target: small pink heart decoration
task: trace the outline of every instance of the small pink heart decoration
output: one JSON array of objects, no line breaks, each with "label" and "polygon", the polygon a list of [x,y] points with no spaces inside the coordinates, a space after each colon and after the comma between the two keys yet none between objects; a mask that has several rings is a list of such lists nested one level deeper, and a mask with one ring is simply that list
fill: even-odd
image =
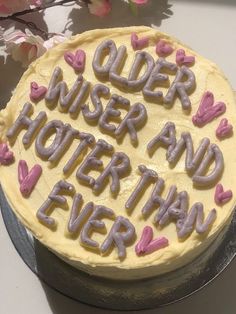
[{"label": "small pink heart decoration", "polygon": [[204,93],[202,98],[198,109],[196,113],[192,118],[192,121],[195,126],[201,127],[203,126],[225,112],[226,111],[226,107],[225,103],[221,102],[216,102],[214,105],[214,95],[210,92],[208,91]]},{"label": "small pink heart decoration", "polygon": [[163,40],[159,40],[157,44],[156,45],[156,52],[158,55],[159,56],[163,57],[171,54],[173,51],[174,50],[171,45],[170,45],[166,42]]},{"label": "small pink heart decoration", "polygon": [[215,194],[214,199],[216,204],[221,205],[227,202],[231,199],[233,195],[231,190],[224,191],[222,184],[217,184],[215,191]]},{"label": "small pink heart decoration", "polygon": [[86,59],[86,55],[84,51],[82,49],[78,49],[75,53],[75,54],[71,52],[67,52],[64,54],[64,58],[65,60],[75,71],[82,72],[84,71]]},{"label": "small pink heart decoration", "polygon": [[221,139],[226,137],[230,135],[231,133],[232,135],[233,127],[231,124],[230,125],[227,119],[225,118],[220,121],[219,125],[216,130],[216,136]]},{"label": "small pink heart decoration", "polygon": [[44,86],[40,86],[35,82],[31,82],[30,87],[30,98],[32,102],[33,100],[33,102],[41,100],[45,95],[47,91],[47,88]]},{"label": "small pink heart decoration", "polygon": [[0,164],[4,165],[8,165],[12,163],[14,161],[14,157],[13,152],[9,150],[8,145],[5,143],[0,143]]},{"label": "small pink heart decoration", "polygon": [[182,49],[178,49],[176,53],[176,63],[179,65],[190,65],[194,63],[195,61],[195,56],[186,56],[185,51]]},{"label": "small pink heart decoration", "polygon": [[18,180],[20,184],[20,190],[22,194],[24,197],[28,197],[30,195],[38,181],[42,173],[42,168],[41,166],[37,164],[32,167],[30,171],[28,170],[28,166],[26,161],[24,160],[20,160],[18,166]]},{"label": "small pink heart decoration", "polygon": [[149,254],[155,251],[165,247],[169,245],[169,242],[167,238],[163,237],[159,237],[153,240],[153,230],[150,226],[146,226],[143,230],[140,241],[136,244],[135,249],[136,254],[139,255]]},{"label": "small pink heart decoration", "polygon": [[149,42],[149,38],[147,37],[143,37],[139,39],[136,33],[132,33],[131,36],[131,44],[134,50],[138,50],[142,49],[147,46]]}]

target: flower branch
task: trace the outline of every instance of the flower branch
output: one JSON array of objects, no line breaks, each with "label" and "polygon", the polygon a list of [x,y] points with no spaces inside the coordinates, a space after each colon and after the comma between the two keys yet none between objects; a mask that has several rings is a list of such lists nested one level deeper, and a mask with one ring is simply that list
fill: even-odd
[{"label": "flower branch", "polygon": [[10,18],[11,17],[16,17],[24,15],[41,11],[45,10],[45,9],[57,6],[61,6],[68,3],[78,3],[78,1],[74,0],[61,0],[61,1],[50,3],[47,4],[42,6],[37,6],[33,8],[32,8],[17,12],[9,16],[0,16],[0,21],[2,20],[6,20]]},{"label": "flower branch", "polygon": [[48,38],[52,36],[56,34],[54,33],[49,33],[46,31],[38,27],[35,23],[31,22],[28,22],[14,15],[13,15],[9,17],[9,19],[19,23],[24,24],[24,25],[32,30],[34,30],[41,34],[41,37],[45,40],[50,39]]},{"label": "flower branch", "polygon": [[[54,0],[49,1],[43,0],[0,0],[0,21],[10,20],[24,24],[26,27],[25,31],[22,31],[13,27],[5,29],[0,28],[0,40],[4,42],[6,53],[10,55],[16,61],[20,61],[25,68],[33,61],[45,53],[46,51],[59,43],[63,42],[66,38],[64,34],[49,33],[39,27],[31,21],[26,21],[22,18],[25,15],[42,11],[46,9],[58,6],[77,4],[86,6],[91,14],[101,17],[108,15],[112,8],[111,0]],[[136,6],[146,4],[150,0],[127,0],[133,13],[137,14]],[[32,33],[29,29],[41,35],[39,36]]]}]

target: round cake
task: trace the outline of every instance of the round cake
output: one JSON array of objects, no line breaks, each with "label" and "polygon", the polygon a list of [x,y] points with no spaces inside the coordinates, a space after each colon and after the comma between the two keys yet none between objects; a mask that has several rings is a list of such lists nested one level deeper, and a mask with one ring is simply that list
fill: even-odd
[{"label": "round cake", "polygon": [[175,39],[154,29],[136,26],[90,31],[78,35],[52,49],[32,64],[22,77],[5,109],[0,112],[0,178],[2,188],[12,209],[23,224],[43,244],[67,263],[92,275],[125,280],[151,277],[171,271],[185,265],[204,252],[212,242],[230,223],[235,204],[236,170],[236,142],[232,131],[236,121],[236,109],[234,95],[229,83],[217,66],[199,55]]}]

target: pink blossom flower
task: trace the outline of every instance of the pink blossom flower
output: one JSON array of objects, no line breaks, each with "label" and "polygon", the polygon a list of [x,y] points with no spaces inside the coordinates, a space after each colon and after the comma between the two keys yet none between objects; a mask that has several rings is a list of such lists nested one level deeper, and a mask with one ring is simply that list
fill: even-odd
[{"label": "pink blossom flower", "polygon": [[30,5],[37,6],[43,5],[42,4],[42,0],[29,0]]},{"label": "pink blossom flower", "polygon": [[138,5],[142,5],[147,4],[149,0],[129,0],[132,2]]},{"label": "pink blossom flower", "polygon": [[88,6],[90,13],[97,16],[102,17],[106,16],[111,10],[111,5],[110,0],[91,0],[91,3],[88,4]]},{"label": "pink blossom flower", "polygon": [[40,0],[0,0],[0,16],[8,16],[13,14],[16,12],[22,11],[30,8],[31,5],[36,6],[37,6],[41,5],[42,1]]},{"label": "pink blossom flower", "polygon": [[47,49],[43,46],[44,42],[42,38],[34,35],[27,29],[25,33],[19,30],[15,30],[12,28],[6,31],[2,34],[2,38],[5,43],[6,47],[6,52],[12,56],[15,61],[20,61],[25,68],[33,61],[45,53]]},{"label": "pink blossom flower", "polygon": [[65,35],[61,34],[58,34],[45,41],[43,45],[47,50],[50,49],[60,43],[64,42],[67,38]]}]

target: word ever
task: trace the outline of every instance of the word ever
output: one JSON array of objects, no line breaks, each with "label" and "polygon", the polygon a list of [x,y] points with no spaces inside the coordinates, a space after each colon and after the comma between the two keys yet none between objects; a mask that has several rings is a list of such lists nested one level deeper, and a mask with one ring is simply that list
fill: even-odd
[{"label": "word ever", "polygon": [[[183,109],[191,109],[191,103],[188,94],[195,88],[195,75],[189,68],[184,65],[178,68],[176,64],[168,62],[164,58],[160,58],[155,62],[152,56],[148,52],[142,51],[137,51],[134,60],[132,64],[127,78],[120,75],[123,67],[125,67],[125,62],[127,55],[127,47],[123,45],[117,49],[116,45],[113,40],[107,39],[98,46],[95,52],[92,64],[94,72],[98,78],[107,79],[114,85],[127,91],[138,91],[142,90],[143,96],[149,100],[166,104],[172,104],[176,96],[180,98]],[[162,72],[172,72],[176,76],[169,88],[166,95],[164,96],[162,91],[159,90],[155,91],[156,87],[169,83],[169,76]],[[104,57],[107,56],[106,63],[103,64]],[[144,68],[144,72],[139,78],[139,74]]]},{"label": "word ever", "polygon": [[[76,173],[78,181],[91,187],[94,192],[100,193],[107,183],[110,176],[111,178],[110,190],[114,194],[118,194],[120,187],[120,177],[128,175],[130,168],[130,162],[129,158],[125,153],[119,152],[114,152],[114,147],[104,140],[100,139],[96,142],[94,136],[88,133],[79,132],[70,125],[58,120],[52,120],[45,124],[47,117],[46,113],[41,110],[33,121],[30,117],[33,112],[33,108],[30,103],[26,103],[15,122],[8,130],[6,135],[9,141],[13,142],[21,130],[26,129],[26,131],[22,138],[23,145],[28,147],[35,137],[35,146],[36,154],[43,160],[49,161],[52,167],[55,167],[65,153],[71,145],[74,140],[79,140],[79,144],[68,161],[63,168],[64,174],[68,174],[74,167],[80,158],[84,158],[84,154],[88,148],[92,149],[82,162]],[[100,157],[110,155],[111,159],[107,166],[103,169],[103,163]],[[88,172],[94,170],[102,170],[97,179],[89,176]],[[46,146],[47,139],[55,133],[53,141],[49,146]]]},{"label": "word ever", "polygon": [[[166,157],[167,161],[171,164],[175,164],[179,158],[183,150],[186,150],[185,167],[186,171],[192,176],[192,180],[196,186],[208,186],[216,182],[220,177],[222,173],[224,168],[224,164],[223,155],[219,147],[215,144],[210,144],[210,140],[207,138],[203,138],[198,148],[194,154],[193,142],[190,132],[183,132],[178,142],[177,142],[175,133],[175,124],[172,122],[167,122],[159,134],[150,141],[147,146],[147,149],[150,155],[161,145],[167,149]],[[207,174],[206,173],[210,165],[214,160],[215,166],[211,172]]]},{"label": "word ever", "polygon": [[[93,249],[97,249],[102,255],[108,251],[115,245],[118,250],[118,255],[121,260],[126,256],[126,245],[130,244],[134,240],[135,234],[135,229],[131,222],[127,218],[120,216],[115,217],[114,211],[112,209],[99,205],[95,205],[91,202],[87,203],[82,210],[81,208],[83,202],[81,194],[75,192],[74,186],[66,181],[62,180],[55,184],[47,199],[38,210],[36,215],[39,221],[49,228],[54,228],[56,225],[56,220],[47,214],[58,207],[65,208],[68,204],[64,195],[71,195],[73,198],[73,202],[70,216],[67,228],[70,233],[73,234],[80,232],[80,243],[84,246]],[[101,219],[103,218],[116,219],[115,220],[104,242],[99,247],[99,243],[92,239],[91,238],[91,233],[102,231],[106,229],[105,224]]]},{"label": "word ever", "polygon": [[188,193],[185,191],[179,192],[176,196],[177,188],[174,184],[170,187],[165,200],[161,195],[164,188],[164,180],[158,177],[158,175],[154,170],[148,169],[145,165],[141,165],[138,167],[141,174],[141,177],[135,189],[130,196],[125,205],[126,209],[130,212],[132,211],[138,202],[144,191],[146,191],[147,187],[154,184],[154,187],[148,200],[142,208],[142,216],[147,217],[153,210],[158,209],[154,217],[154,222],[160,226],[163,226],[172,220],[176,221],[177,234],[179,238],[184,238],[191,234],[195,227],[197,233],[202,234],[208,230],[216,218],[216,210],[212,209],[205,220],[204,219],[203,205],[199,202],[195,203],[188,212]]}]

